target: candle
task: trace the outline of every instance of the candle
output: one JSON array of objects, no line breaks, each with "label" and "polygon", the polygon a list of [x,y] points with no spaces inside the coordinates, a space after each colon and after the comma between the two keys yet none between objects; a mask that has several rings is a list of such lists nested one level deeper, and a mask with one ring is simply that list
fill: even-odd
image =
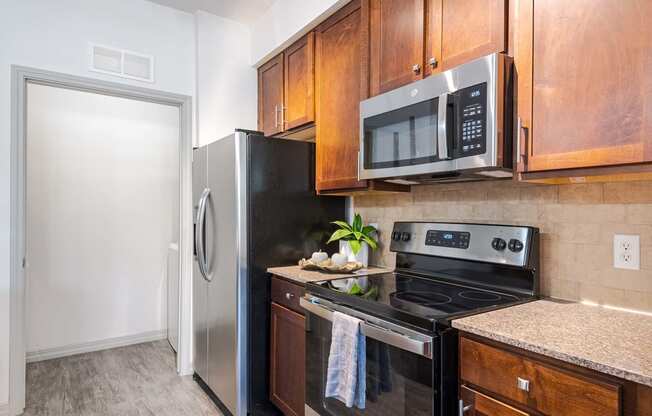
[{"label": "candle", "polygon": [[328,259],[328,254],[320,250],[319,252],[314,252],[311,257],[311,261],[314,263],[320,263]]},{"label": "candle", "polygon": [[331,260],[334,266],[342,266],[347,263],[347,255],[340,253],[335,253],[331,258]]}]

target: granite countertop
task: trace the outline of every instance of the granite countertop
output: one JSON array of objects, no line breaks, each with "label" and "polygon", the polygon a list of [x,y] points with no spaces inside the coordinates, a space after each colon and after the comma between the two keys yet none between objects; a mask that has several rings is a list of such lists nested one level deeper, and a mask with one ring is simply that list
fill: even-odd
[{"label": "granite countertop", "polygon": [[552,300],[540,300],[452,321],[454,328],[491,339],[520,348],[652,387],[652,315],[623,311],[576,303],[559,302]]},{"label": "granite countertop", "polygon": [[296,282],[304,285],[309,282],[331,280],[348,277],[356,277],[368,275],[380,274],[392,272],[392,270],[373,266],[359,270],[353,273],[345,274],[339,274],[316,271],[303,270],[298,266],[288,266],[284,267],[276,267],[268,268],[267,272]]}]

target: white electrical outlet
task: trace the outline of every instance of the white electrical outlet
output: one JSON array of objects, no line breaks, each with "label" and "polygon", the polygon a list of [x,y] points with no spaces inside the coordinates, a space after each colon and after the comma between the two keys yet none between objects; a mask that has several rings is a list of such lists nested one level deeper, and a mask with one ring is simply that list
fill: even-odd
[{"label": "white electrical outlet", "polygon": [[614,237],[614,267],[622,269],[639,270],[640,268],[640,235],[624,235],[616,234]]}]

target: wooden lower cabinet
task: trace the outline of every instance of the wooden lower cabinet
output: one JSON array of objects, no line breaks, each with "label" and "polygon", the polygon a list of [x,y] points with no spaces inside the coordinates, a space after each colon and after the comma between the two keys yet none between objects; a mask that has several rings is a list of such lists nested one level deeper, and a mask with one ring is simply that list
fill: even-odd
[{"label": "wooden lower cabinet", "polygon": [[286,416],[303,416],[305,401],[305,320],[304,316],[272,301],[271,306],[271,331],[270,352],[271,356],[270,363],[270,399]]},{"label": "wooden lower cabinet", "polygon": [[517,416],[521,415],[544,416],[635,416],[652,415],[652,388],[563,362],[472,335],[464,334],[460,338],[459,350],[460,362],[460,409],[465,411],[459,413],[468,416]]}]

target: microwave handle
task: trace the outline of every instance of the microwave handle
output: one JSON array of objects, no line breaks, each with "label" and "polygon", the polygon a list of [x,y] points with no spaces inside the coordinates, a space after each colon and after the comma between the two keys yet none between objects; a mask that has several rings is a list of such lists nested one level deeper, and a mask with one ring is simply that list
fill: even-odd
[{"label": "microwave handle", "polygon": [[448,93],[445,93],[439,96],[438,105],[438,118],[437,143],[438,157],[442,160],[451,158],[448,143],[447,121]]}]

